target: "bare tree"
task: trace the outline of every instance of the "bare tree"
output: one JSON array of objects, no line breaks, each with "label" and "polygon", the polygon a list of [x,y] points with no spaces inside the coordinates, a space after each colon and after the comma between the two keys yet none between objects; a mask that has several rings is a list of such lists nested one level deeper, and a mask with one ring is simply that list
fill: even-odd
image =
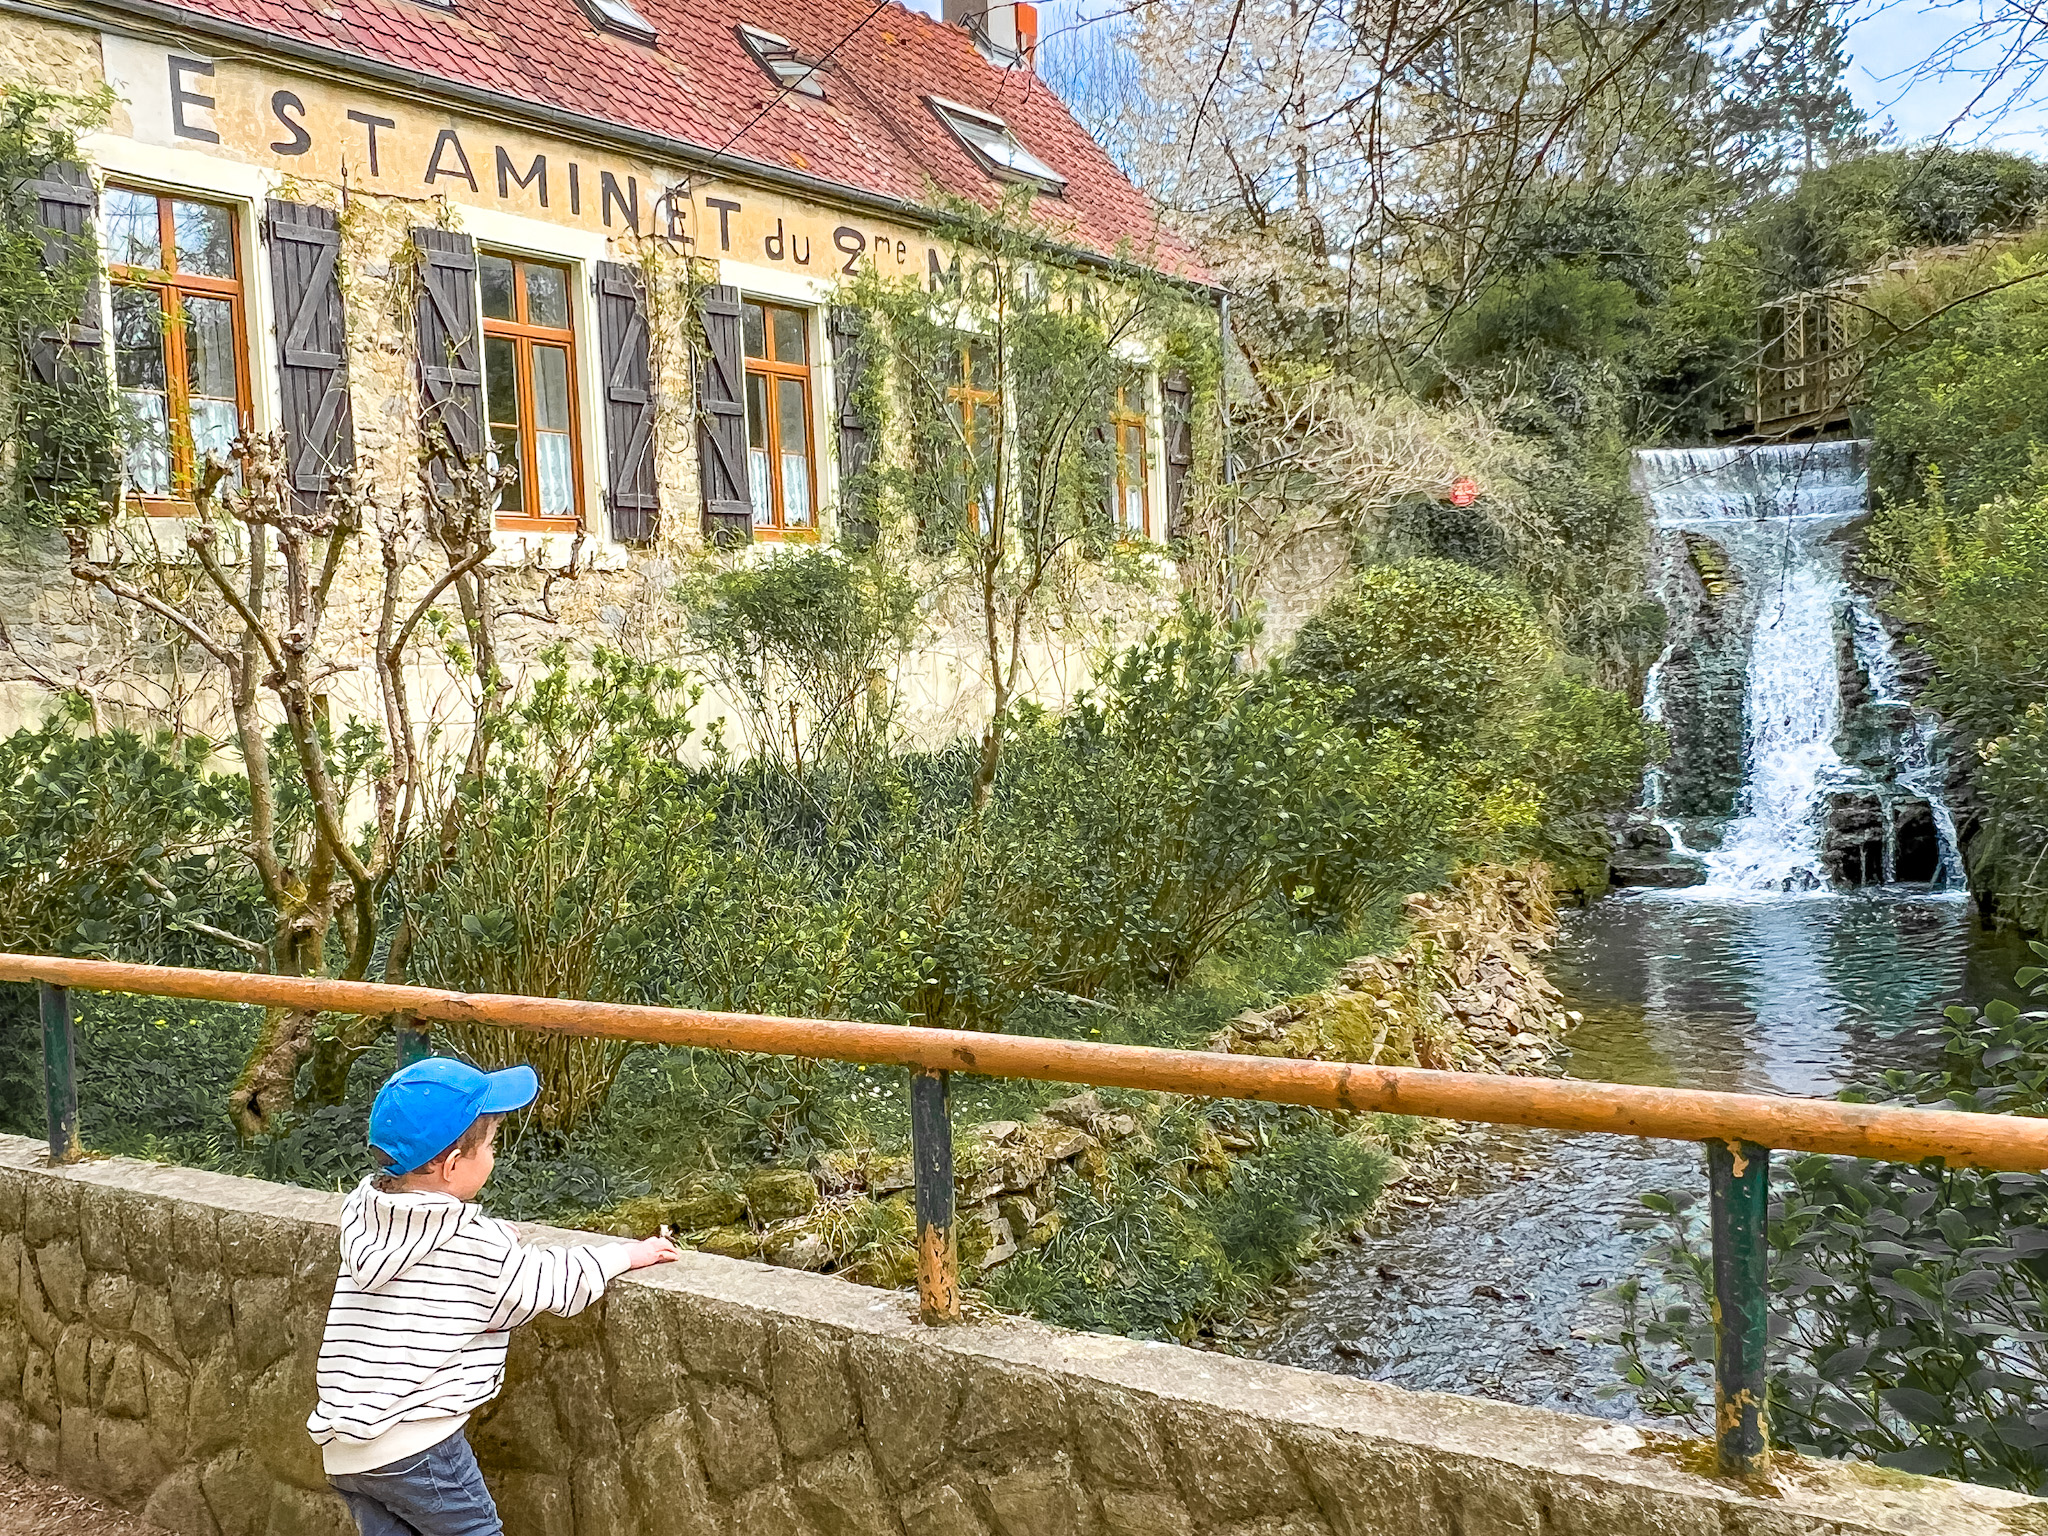
[{"label": "bare tree", "polygon": [[1114,392],[1138,382],[1138,366],[1127,353],[1185,299],[1143,279],[1112,285],[1058,262],[1021,198],[993,213],[963,205],[955,211],[962,229],[951,278],[927,289],[868,278],[849,295],[879,316],[887,339],[896,407],[903,414],[906,465],[886,475],[923,550],[943,559],[946,585],[968,597],[989,698],[973,785],[974,803],[985,804],[998,774],[1035,624],[1082,570],[1081,557],[1124,536],[1112,507],[1113,450],[1107,436]]},{"label": "bare tree", "polygon": [[[1347,373],[1399,385],[1486,281],[1505,234],[1558,200],[1661,178],[1697,186],[1701,205],[1732,207],[1774,183],[1794,155],[1810,160],[1859,127],[1834,97],[1842,61],[1829,31],[1839,0],[1544,0],[1518,8],[1461,0],[1407,6],[1384,0],[1193,0],[1179,5],[1136,4],[1107,25],[1138,61],[1143,89],[1121,94],[1123,160],[1238,294],[1247,343],[1265,357],[1321,358]],[[1810,69],[1773,67],[1794,54]],[[1798,102],[1759,99],[1771,92],[1797,94]]]},{"label": "bare tree", "polygon": [[[248,795],[245,855],[270,909],[270,931],[259,937],[216,933],[262,968],[284,974],[403,979],[412,942],[399,875],[430,882],[452,849],[464,801],[461,787],[482,775],[506,684],[498,663],[488,557],[501,474],[483,462],[464,466],[443,454],[439,470],[396,498],[381,500],[344,474],[325,496],[303,497],[289,489],[281,438],[246,434],[201,469],[183,551],[166,559],[149,540],[71,530],[71,567],[75,578],[150,618],[214,669]],[[316,1013],[272,1010],[230,1098],[231,1112],[245,1134],[269,1128],[296,1101],[299,1069],[314,1060],[316,1095],[338,1098],[349,1064],[387,1021],[347,1021],[323,1033]],[[334,721],[329,698],[348,681],[365,713]],[[408,857],[422,838],[432,840],[427,858]]]}]

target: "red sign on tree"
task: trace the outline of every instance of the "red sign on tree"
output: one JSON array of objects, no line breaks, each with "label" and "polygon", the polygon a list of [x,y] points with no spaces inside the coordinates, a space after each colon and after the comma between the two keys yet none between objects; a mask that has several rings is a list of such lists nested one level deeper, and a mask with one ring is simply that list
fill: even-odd
[{"label": "red sign on tree", "polygon": [[1452,483],[1449,493],[1449,500],[1453,505],[1461,508],[1471,506],[1478,498],[1479,490],[1477,482],[1469,477],[1461,476]]}]

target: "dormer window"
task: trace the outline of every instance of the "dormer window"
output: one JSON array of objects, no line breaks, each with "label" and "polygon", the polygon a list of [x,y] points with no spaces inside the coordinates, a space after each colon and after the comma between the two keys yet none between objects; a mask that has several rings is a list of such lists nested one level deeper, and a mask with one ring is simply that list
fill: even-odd
[{"label": "dormer window", "polygon": [[626,0],[579,0],[585,11],[599,28],[642,44],[653,46],[658,40],[658,33],[652,24]]},{"label": "dormer window", "polygon": [[926,97],[927,104],[988,174],[1002,180],[1031,183],[1055,194],[1064,194],[1065,178],[1025,147],[1003,120],[991,114],[937,97]]},{"label": "dormer window", "polygon": [[822,99],[826,94],[817,64],[799,58],[795,46],[784,38],[750,26],[740,25],[735,29],[741,41],[760,68],[783,89]]}]

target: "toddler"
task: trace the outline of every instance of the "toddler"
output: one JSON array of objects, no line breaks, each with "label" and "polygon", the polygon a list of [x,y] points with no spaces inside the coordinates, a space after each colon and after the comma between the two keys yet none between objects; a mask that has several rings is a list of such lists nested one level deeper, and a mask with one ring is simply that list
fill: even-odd
[{"label": "toddler", "polygon": [[318,1400],[307,1427],[321,1447],[328,1480],[347,1502],[364,1536],[498,1536],[503,1527],[463,1431],[468,1418],[501,1390],[509,1331],[543,1311],[572,1316],[600,1297],[620,1272],[677,1259],[677,1247],[665,1237],[589,1246],[523,1246],[508,1223],[487,1217],[473,1202],[493,1170],[496,1124],[536,1098],[538,1079],[527,1065],[489,1074],[456,1060],[431,1057],[400,1069],[379,1089],[371,1111],[369,1141],[384,1170],[359,1185],[344,1205],[340,1237],[342,1263],[317,1363]]}]

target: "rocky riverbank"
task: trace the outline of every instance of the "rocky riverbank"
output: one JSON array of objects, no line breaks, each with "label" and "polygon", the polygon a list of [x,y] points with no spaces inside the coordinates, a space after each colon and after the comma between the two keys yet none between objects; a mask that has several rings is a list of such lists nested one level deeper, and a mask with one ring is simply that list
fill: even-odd
[{"label": "rocky riverbank", "polygon": [[1210,1048],[1226,1052],[1489,1072],[1530,1073],[1546,1070],[1559,1036],[1577,1020],[1542,973],[1539,961],[1558,931],[1551,881],[1541,865],[1472,867],[1443,889],[1406,898],[1409,938],[1398,952],[1354,959],[1325,991],[1241,1015],[1212,1041]]}]

